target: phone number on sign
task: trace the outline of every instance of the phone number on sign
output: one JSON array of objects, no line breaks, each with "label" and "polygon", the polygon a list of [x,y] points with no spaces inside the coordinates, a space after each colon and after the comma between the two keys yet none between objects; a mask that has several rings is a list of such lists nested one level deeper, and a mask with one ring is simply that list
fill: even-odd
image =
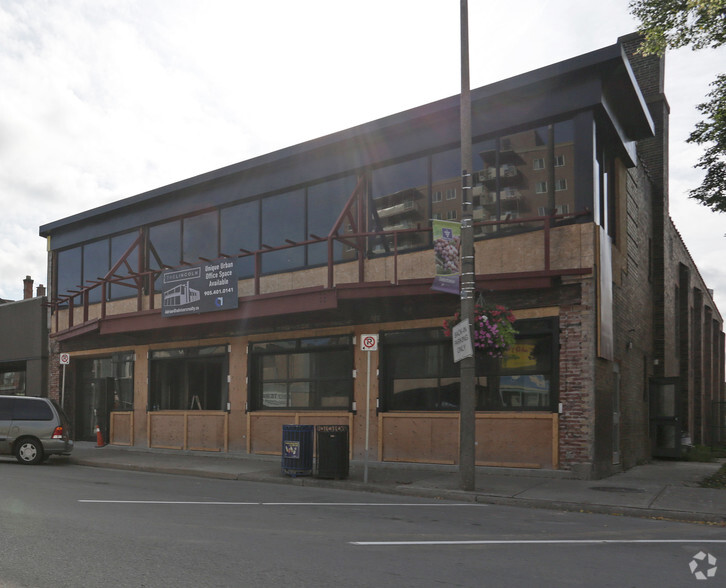
[{"label": "phone number on sign", "polygon": [[223,288],[225,289],[220,289],[204,291],[204,295],[207,296],[214,296],[221,295],[234,292],[234,288]]}]

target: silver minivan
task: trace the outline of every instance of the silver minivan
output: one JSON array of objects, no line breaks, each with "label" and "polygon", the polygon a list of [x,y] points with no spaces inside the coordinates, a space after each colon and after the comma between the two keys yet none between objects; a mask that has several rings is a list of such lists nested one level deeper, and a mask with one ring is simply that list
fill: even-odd
[{"label": "silver minivan", "polygon": [[48,459],[52,455],[69,455],[73,448],[69,420],[59,405],[48,398],[16,396],[0,396],[0,454],[14,455],[19,463],[28,465],[37,464]]}]

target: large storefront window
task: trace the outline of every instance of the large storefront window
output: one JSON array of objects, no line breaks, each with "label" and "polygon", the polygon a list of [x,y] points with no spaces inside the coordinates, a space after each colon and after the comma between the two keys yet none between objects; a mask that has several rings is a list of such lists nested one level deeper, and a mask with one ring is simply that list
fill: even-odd
[{"label": "large storefront window", "polygon": [[[166,268],[178,267],[181,262],[182,251],[181,246],[181,222],[178,220],[150,227],[148,234],[148,259],[149,269],[154,270],[162,270]],[[161,273],[155,281],[155,291],[161,291]]]},{"label": "large storefront window", "polygon": [[[501,230],[510,230],[520,225],[511,222],[519,219],[546,216],[552,213],[563,214],[575,212],[575,172],[574,125],[572,119],[549,125],[533,128],[474,144],[473,149],[475,174],[473,192],[475,221],[510,221],[507,225],[479,227],[476,235],[483,235]],[[525,223],[524,228],[535,228],[535,223]]]},{"label": "large storefront window", "polygon": [[[111,257],[111,267],[115,266],[121,258],[125,255],[124,261],[117,272],[117,275],[125,276],[135,272],[139,272],[139,250],[141,246],[137,243],[133,249],[129,250],[134,243],[139,237],[138,231],[134,231],[115,236],[110,239]],[[137,295],[137,283],[131,279],[110,284],[109,289],[109,299],[114,300]]]},{"label": "large storefront window", "polygon": [[[95,242],[87,243],[83,246],[83,286],[89,286],[106,276],[110,268],[109,263],[109,239],[104,239]],[[97,303],[101,301],[102,293],[101,287],[95,287],[89,291],[89,303]]]},{"label": "large storefront window", "polygon": [[[428,227],[430,219],[428,189],[429,181],[428,158],[420,158],[376,169],[371,174],[370,231],[393,231]],[[429,236],[426,232],[412,232],[399,234],[397,245],[399,251],[422,246],[426,244]],[[385,237],[371,238],[370,248],[375,253],[385,253],[394,251],[395,244],[391,235]]]},{"label": "large storefront window", "polygon": [[[380,378],[382,409],[393,411],[425,411],[458,410],[460,389],[459,366],[453,362],[451,339],[445,338],[441,328],[383,332],[381,340],[381,374]],[[551,319],[521,320],[514,324],[519,333],[515,344],[503,359],[497,361],[487,357],[476,357],[476,409],[482,411],[521,411],[525,410],[554,411],[557,403],[556,368],[558,362],[557,353],[555,320]]]},{"label": "large storefront window", "polygon": [[26,395],[26,363],[22,362],[8,363],[0,364],[0,394],[5,395]]},{"label": "large storefront window", "polygon": [[219,218],[219,211],[213,211],[183,219],[182,229],[183,233],[182,240],[183,245],[182,258],[186,263],[195,264],[203,260],[210,260],[215,259],[219,256],[218,237],[219,232],[218,228]]},{"label": "large storefront window", "polygon": [[59,251],[57,257],[57,274],[56,284],[58,296],[63,296],[74,290],[78,290],[83,281],[82,272],[82,247],[78,246],[70,249]]},{"label": "large storefront window", "polygon": [[161,350],[152,351],[150,358],[150,383],[149,406],[150,410],[227,410],[227,384],[228,362],[226,345],[205,347]]},{"label": "large storefront window", "polygon": [[353,349],[351,336],[327,337],[269,342],[252,344],[250,348],[250,369],[251,409],[256,410],[287,409],[301,410],[314,409],[348,410],[351,406],[353,391]]},{"label": "large storefront window", "polygon": [[[236,255],[243,251],[254,252],[260,248],[260,202],[256,200],[223,208],[220,213],[220,248],[222,254],[230,256]],[[254,275],[255,265],[255,259],[253,254],[237,259],[236,269],[239,278],[247,278]]]},{"label": "large storefront window", "polygon": [[[304,187],[243,202],[234,202],[213,210],[145,227],[145,268],[138,267],[139,252],[132,253],[114,275],[118,278],[147,270],[161,270],[226,255],[234,259],[238,278],[250,278],[255,272],[255,252],[260,252],[261,272],[268,274],[324,265],[329,261],[326,242],[303,244],[313,236],[324,237],[330,233],[356,187],[358,176],[351,175],[313,182]],[[577,213],[575,123],[570,119],[472,142],[472,198],[474,222],[491,222],[474,228],[478,239],[506,231],[542,228],[543,221],[522,221],[557,214]],[[461,149],[450,146],[440,151],[364,171],[368,192],[363,214],[368,218],[358,219],[359,209],[355,206],[339,228],[339,236],[353,231],[390,232],[365,238],[369,253],[383,255],[426,247],[430,242],[430,219],[461,220]],[[139,236],[138,229],[57,252],[57,294],[63,296],[104,277]],[[612,161],[599,154],[597,163],[601,178],[596,187],[603,196],[614,188]],[[107,292],[110,300],[136,295],[139,284],[130,279],[112,284]],[[356,259],[358,243],[335,241],[333,258],[336,262]],[[100,301],[101,289],[96,287],[89,296],[92,303]],[[609,198],[609,214],[614,214],[613,198]],[[589,201],[580,194],[580,206]],[[160,290],[157,276],[155,291]]]},{"label": "large storefront window", "polygon": [[[306,238],[305,230],[304,197],[304,190],[295,191],[266,198],[261,201],[261,235],[262,243],[271,247],[278,247],[288,245],[289,241],[296,242],[303,242]],[[275,251],[262,255],[262,272],[269,273],[294,270],[302,268],[305,263],[305,254],[304,247],[298,246]]]},{"label": "large storefront window", "polygon": [[[353,175],[311,186],[307,189],[307,234],[322,237],[328,236],[355,188],[356,179]],[[328,248],[326,243],[314,243],[307,246],[307,265],[311,266],[327,264],[328,259]],[[344,245],[338,241],[333,244],[333,253],[335,262],[343,259]],[[348,225],[341,227],[340,233],[345,233]]]}]

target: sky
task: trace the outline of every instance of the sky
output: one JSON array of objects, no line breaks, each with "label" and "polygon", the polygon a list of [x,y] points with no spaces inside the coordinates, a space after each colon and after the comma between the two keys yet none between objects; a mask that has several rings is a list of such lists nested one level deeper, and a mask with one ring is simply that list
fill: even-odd
[{"label": "sky", "polygon": [[[460,92],[459,2],[455,0],[368,0],[362,3],[326,0],[203,0],[0,0],[0,299],[21,300],[25,275],[47,285],[47,242],[37,235],[40,226],[111,202],[443,98]],[[469,0],[471,87],[475,88],[610,45],[638,28],[625,0],[520,0],[516,3]],[[685,142],[700,116],[695,106],[704,101],[711,81],[726,69],[726,48],[694,52],[686,48],[666,54],[666,94],[670,107],[670,213],[722,314],[726,314],[725,217],[687,198],[688,191],[698,185],[703,173],[693,168],[702,150]]]}]

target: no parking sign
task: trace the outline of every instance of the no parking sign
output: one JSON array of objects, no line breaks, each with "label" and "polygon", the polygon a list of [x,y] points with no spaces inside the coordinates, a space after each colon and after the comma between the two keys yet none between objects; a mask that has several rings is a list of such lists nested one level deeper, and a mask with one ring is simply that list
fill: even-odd
[{"label": "no parking sign", "polygon": [[365,434],[364,474],[364,483],[368,482],[368,466],[369,446],[370,424],[370,401],[371,361],[371,351],[378,351],[378,334],[363,334],[361,337],[361,350],[367,352],[367,363],[366,400],[366,406],[365,415],[366,419]]},{"label": "no parking sign", "polygon": [[378,334],[364,334],[361,338],[361,351],[377,351],[378,345]]},{"label": "no parking sign", "polygon": [[67,353],[61,353],[59,357],[60,359],[60,364],[63,365],[69,365],[70,363],[70,355]]}]

